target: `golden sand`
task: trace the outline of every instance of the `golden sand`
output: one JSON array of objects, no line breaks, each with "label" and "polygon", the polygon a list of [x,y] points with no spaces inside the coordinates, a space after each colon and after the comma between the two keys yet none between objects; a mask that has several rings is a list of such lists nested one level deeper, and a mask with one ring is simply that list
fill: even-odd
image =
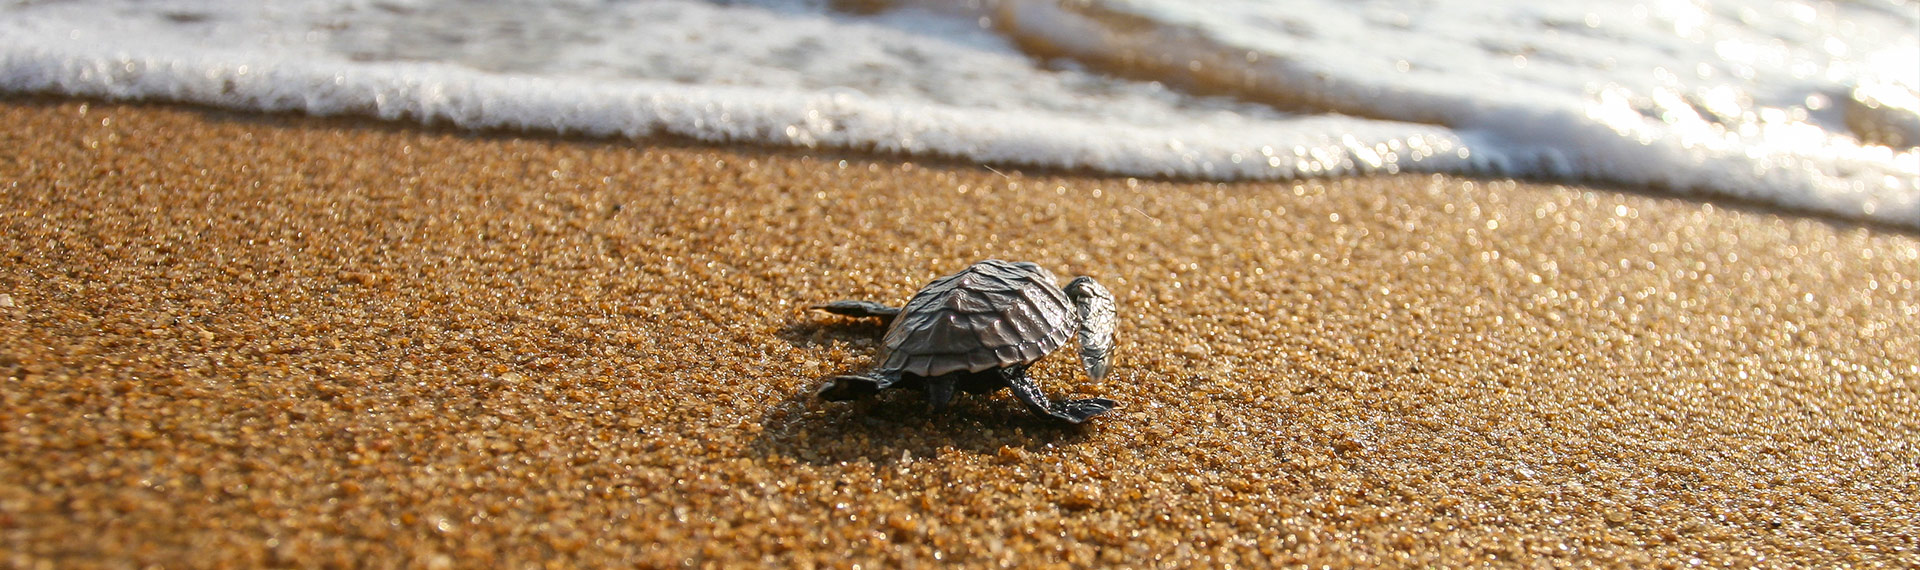
[{"label": "golden sand", "polygon": [[[65,101],[0,103],[0,564],[11,566],[652,566],[1141,565],[1391,564],[1633,566],[1920,565],[1920,240],[1910,234],[1704,202],[1576,187],[1426,176],[1251,184],[1168,183],[761,149],[477,135],[372,123]],[[1065,350],[1036,369],[1051,395],[1113,397],[1125,407],[1076,429],[1033,418],[1007,395],[964,396],[953,411],[933,417],[912,391],[849,405],[814,402],[808,391],[825,376],[869,366],[879,327],[803,311],[804,304],[851,297],[899,302],[928,280],[988,257],[1037,261],[1062,275],[1098,276],[1120,299],[1119,361],[1106,381],[1086,380]]]}]

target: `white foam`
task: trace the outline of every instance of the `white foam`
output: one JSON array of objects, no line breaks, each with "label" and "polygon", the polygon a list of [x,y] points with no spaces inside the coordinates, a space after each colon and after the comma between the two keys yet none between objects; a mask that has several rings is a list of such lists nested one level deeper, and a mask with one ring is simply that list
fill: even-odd
[{"label": "white foam", "polygon": [[[1586,3],[1467,2],[1221,1],[1204,3],[1144,0],[1067,4],[1039,0],[1003,4],[1002,15],[1013,29],[1087,58],[1133,53],[1169,54],[1174,74],[1247,78],[1243,88],[1250,98],[1300,102],[1361,116],[1445,125],[1485,160],[1475,163],[1493,172],[1606,181],[1730,195],[1793,207],[1920,226],[1920,160],[1913,149],[1861,143],[1841,122],[1810,112],[1808,101],[1835,98],[1851,101],[1850,86],[1868,82],[1892,93],[1884,102],[1914,93],[1920,42],[1896,14],[1785,2],[1761,11],[1739,2]],[[1906,133],[1920,108],[1885,104],[1852,115],[1876,129]],[[1160,24],[1138,27],[1138,18]]]},{"label": "white foam", "polygon": [[[1146,32],[1127,37],[1052,1],[1002,2],[997,13],[903,8],[872,17],[830,13],[815,2],[792,0],[715,5],[697,2],[295,2],[81,0],[0,7],[0,90],[187,102],[242,109],[357,116],[629,138],[665,133],[707,140],[866,149],[1133,175],[1258,179],[1401,171],[1544,175],[1735,195],[1795,207],[1920,227],[1920,162],[1912,149],[1860,143],[1844,126],[1857,118],[1898,131],[1912,113],[1897,106],[1919,80],[1899,75],[1899,50],[1860,51],[1914,40],[1897,20],[1819,7],[1742,15],[1734,3],[1666,3],[1637,19],[1631,9],[1607,10],[1600,16],[1498,1],[1443,12],[1415,3],[1311,3],[1284,11],[1267,2],[1102,2],[1096,8],[1154,21]],[[1144,40],[1155,50],[1214,65],[1239,60],[1257,88],[1231,97],[1197,97],[1155,82],[1110,77],[1081,66]],[[1245,101],[1261,100],[1259,88],[1328,102],[1357,115],[1289,114]],[[1035,60],[1007,38],[1054,41],[1079,60]],[[1870,110],[1850,94],[1870,79],[1884,93]],[[1505,49],[1530,54],[1525,69]]]}]

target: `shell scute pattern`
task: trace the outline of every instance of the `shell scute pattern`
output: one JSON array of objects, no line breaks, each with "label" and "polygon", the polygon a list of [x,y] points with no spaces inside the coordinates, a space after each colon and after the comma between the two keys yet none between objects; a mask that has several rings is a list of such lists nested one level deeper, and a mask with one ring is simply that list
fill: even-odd
[{"label": "shell scute pattern", "polygon": [[953,316],[986,314],[992,312],[994,304],[998,299],[991,295],[950,295],[941,303],[942,307],[952,312]]},{"label": "shell scute pattern", "polygon": [[908,302],[883,339],[882,367],[928,377],[960,371],[974,372],[1033,362],[1065,344],[1073,334],[1078,318],[1065,294],[1054,285],[1052,275],[1035,265],[991,262],[933,282]]},{"label": "shell scute pattern", "polygon": [[1020,293],[1024,298],[1026,304],[1016,304],[1015,307],[1032,309],[1038,312],[1038,321],[1046,323],[1063,323],[1069,326],[1077,322],[1068,300],[1061,291],[1050,283],[1045,287],[1030,287],[1022,289]]}]

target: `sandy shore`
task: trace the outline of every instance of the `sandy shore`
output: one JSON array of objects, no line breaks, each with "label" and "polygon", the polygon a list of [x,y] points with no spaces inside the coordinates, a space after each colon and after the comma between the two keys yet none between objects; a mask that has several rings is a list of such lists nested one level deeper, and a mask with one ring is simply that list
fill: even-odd
[{"label": "sandy shore", "polygon": [[[1207,565],[1386,564],[1912,566],[1920,563],[1920,240],[1909,234],[1693,201],[1575,187],[1423,176],[1221,185],[1040,174],[792,151],[480,136],[381,124],[18,98],[0,108],[0,436],[0,546],[6,566],[550,566],[1059,564]],[[1122,356],[1106,381],[1088,381],[1064,352],[1038,367],[1049,393],[1116,398],[1125,408],[1075,430],[1028,417],[1009,396],[966,396],[950,414],[932,417],[912,392],[854,405],[815,403],[807,393],[822,377],[869,365],[879,327],[803,312],[804,304],[850,297],[899,302],[927,280],[987,257],[1034,260],[1062,275],[1097,275],[1120,299]]]}]

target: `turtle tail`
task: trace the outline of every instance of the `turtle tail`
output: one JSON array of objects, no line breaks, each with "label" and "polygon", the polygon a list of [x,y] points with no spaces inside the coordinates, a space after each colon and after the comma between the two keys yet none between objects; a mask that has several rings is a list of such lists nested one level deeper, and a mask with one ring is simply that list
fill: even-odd
[{"label": "turtle tail", "polygon": [[816,390],[816,396],[821,399],[831,401],[846,401],[868,397],[890,386],[898,381],[898,377],[869,373],[834,376],[824,383]]}]

